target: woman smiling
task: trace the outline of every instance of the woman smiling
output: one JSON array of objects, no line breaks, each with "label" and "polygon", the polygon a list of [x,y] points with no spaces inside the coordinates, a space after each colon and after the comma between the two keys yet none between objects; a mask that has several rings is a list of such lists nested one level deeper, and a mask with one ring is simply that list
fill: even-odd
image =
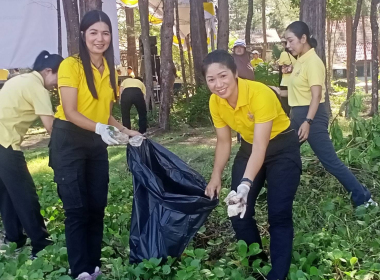
[{"label": "woman smiling", "polygon": [[301,166],[299,147],[295,131],[290,128],[290,122],[274,92],[263,84],[238,78],[235,64],[232,56],[223,50],[217,50],[207,55],[203,62],[205,79],[212,94],[209,104],[211,115],[216,128],[217,140],[213,172],[205,193],[209,197],[220,196],[222,172],[229,158],[231,150],[231,128],[242,135],[241,146],[235,158],[232,170],[231,190],[236,191],[235,201],[245,207],[240,216],[233,216],[231,220],[237,239],[245,241],[248,245],[255,243],[262,244],[254,217],[256,200],[266,180],[268,185],[268,192],[267,199],[271,241],[270,245],[272,269],[266,278],[272,280],[285,279],[290,266],[293,236],[292,207],[295,194],[300,180]]}]

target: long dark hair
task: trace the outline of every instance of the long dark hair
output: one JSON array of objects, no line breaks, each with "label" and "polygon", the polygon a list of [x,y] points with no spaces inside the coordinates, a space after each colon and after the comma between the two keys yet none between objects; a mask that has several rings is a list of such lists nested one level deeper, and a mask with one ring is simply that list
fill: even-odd
[{"label": "long dark hair", "polygon": [[226,51],[224,50],[215,50],[210,53],[204,58],[202,72],[205,77],[208,68],[211,64],[215,63],[219,63],[227,67],[235,75],[237,71],[237,67],[235,62],[233,56]]},{"label": "long dark hair", "polygon": [[85,38],[85,33],[89,27],[98,22],[103,22],[108,25],[111,36],[111,41],[108,49],[104,52],[103,56],[105,57],[110,73],[110,82],[114,92],[114,97],[116,101],[117,97],[116,77],[115,73],[114,52],[112,41],[112,27],[110,19],[107,14],[101,11],[96,10],[92,10],[85,14],[80,24],[79,56],[82,62],[87,82],[88,87],[92,95],[96,99],[98,99],[98,94],[95,87],[94,81],[94,77],[89,52],[86,45]]},{"label": "long dark hair", "polygon": [[47,50],[43,50],[37,57],[33,65],[32,70],[40,72],[47,68],[50,68],[54,74],[57,73],[60,64],[63,60],[62,56],[61,56],[57,54],[50,54]]},{"label": "long dark hair", "polygon": [[299,39],[301,39],[303,35],[305,35],[307,39],[307,42],[312,48],[316,48],[317,46],[317,41],[311,34],[310,30],[308,26],[305,22],[301,21],[296,21],[292,23],[285,29],[288,30],[295,34],[295,36]]}]

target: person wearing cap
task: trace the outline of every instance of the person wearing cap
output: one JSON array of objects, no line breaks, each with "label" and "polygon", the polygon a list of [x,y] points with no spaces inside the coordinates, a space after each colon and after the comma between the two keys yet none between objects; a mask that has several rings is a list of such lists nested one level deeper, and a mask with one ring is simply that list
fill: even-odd
[{"label": "person wearing cap", "polygon": [[236,40],[233,46],[233,51],[232,55],[237,66],[238,77],[244,79],[250,80],[254,81],[254,70],[251,64],[250,63],[250,58],[249,54],[246,50],[246,44],[244,40],[240,39]]},{"label": "person wearing cap", "polygon": [[6,82],[0,92],[0,211],[5,232],[4,243],[14,242],[19,249],[26,244],[27,236],[31,239],[32,258],[35,258],[37,253],[52,243],[50,239],[42,216],[35,185],[28,169],[24,155],[20,148],[22,141],[29,128],[37,118],[40,118],[48,133],[51,134],[54,117],[49,91],[57,86],[57,72],[63,58],[59,55],[43,51],[37,57],[31,72],[16,76]]},{"label": "person wearing cap", "polygon": [[128,66],[127,69],[127,76],[129,76],[133,78],[135,78],[135,75],[131,66]]},{"label": "person wearing cap", "polygon": [[263,59],[262,60],[259,56],[259,52],[256,50],[252,52],[253,56],[253,58],[250,63],[251,63],[252,67],[254,68],[259,64],[264,62]]}]

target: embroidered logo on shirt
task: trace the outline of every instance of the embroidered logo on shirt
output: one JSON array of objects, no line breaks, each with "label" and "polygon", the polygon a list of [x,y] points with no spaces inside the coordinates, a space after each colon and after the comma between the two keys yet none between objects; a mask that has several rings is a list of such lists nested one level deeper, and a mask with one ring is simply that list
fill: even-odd
[{"label": "embroidered logo on shirt", "polygon": [[254,120],[254,115],[250,112],[248,112],[247,116],[249,120],[253,122]]},{"label": "embroidered logo on shirt", "polygon": [[295,74],[296,77],[298,77],[301,71],[302,70],[298,70]]}]

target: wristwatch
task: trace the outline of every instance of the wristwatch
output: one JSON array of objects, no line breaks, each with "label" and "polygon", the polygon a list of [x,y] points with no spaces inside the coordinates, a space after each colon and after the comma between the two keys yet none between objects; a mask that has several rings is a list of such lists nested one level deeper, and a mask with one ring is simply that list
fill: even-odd
[{"label": "wristwatch", "polygon": [[250,183],[250,187],[254,186],[253,185],[253,181],[247,178],[242,178],[240,182],[241,185],[242,182],[246,182]]},{"label": "wristwatch", "polygon": [[312,125],[313,121],[313,119],[306,118],[305,121],[310,125]]}]

